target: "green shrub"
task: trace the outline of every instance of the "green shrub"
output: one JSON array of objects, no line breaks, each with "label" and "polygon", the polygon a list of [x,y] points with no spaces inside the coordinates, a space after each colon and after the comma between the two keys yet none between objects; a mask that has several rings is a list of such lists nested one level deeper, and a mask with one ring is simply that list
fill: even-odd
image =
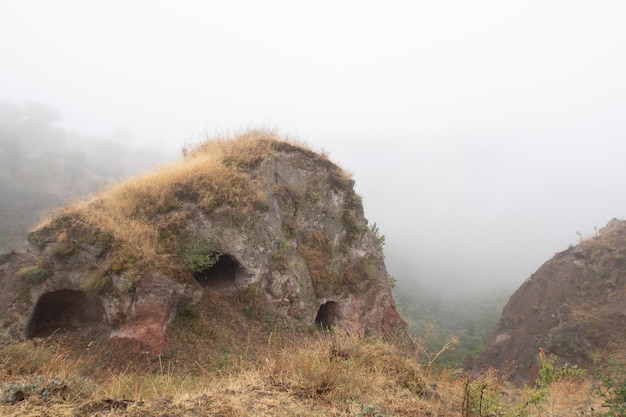
[{"label": "green shrub", "polygon": [[187,251],[184,253],[183,258],[186,266],[194,273],[201,273],[209,269],[217,263],[221,254],[215,244],[206,242],[205,240],[195,239],[188,247]]},{"label": "green shrub", "polygon": [[42,283],[52,274],[48,269],[37,266],[31,266],[29,267],[24,267],[19,269],[16,274],[17,276],[22,278],[23,281],[29,285],[37,285]]},{"label": "green shrub", "polygon": [[346,231],[344,246],[349,247],[356,243],[361,237],[364,231],[359,223],[359,219],[355,216],[348,210],[344,210],[342,217],[342,222],[344,227]]},{"label": "green shrub", "polygon": [[320,194],[318,192],[312,191],[307,194],[307,200],[312,204],[314,204],[318,202],[320,198]]},{"label": "green shrub", "polygon": [[391,275],[388,275],[388,277],[390,284],[391,288],[395,288],[396,285],[398,281],[396,278]]},{"label": "green shrub", "polygon": [[356,193],[352,193],[346,197],[345,204],[345,208],[348,209],[358,209],[362,207],[363,200],[362,196]]},{"label": "green shrub", "polygon": [[602,416],[611,417],[621,417],[626,415],[626,373],[623,365],[619,365],[614,367],[608,375],[601,378],[602,385],[598,389],[598,394],[604,401],[603,407],[609,410]]},{"label": "green shrub", "polygon": [[557,358],[556,354],[546,358],[542,353],[541,362],[542,365],[538,377],[535,381],[534,386],[525,390],[525,397],[524,404],[518,407],[515,411],[515,415],[522,417],[530,415],[529,405],[541,408],[548,400],[549,393],[548,386],[554,382],[568,378],[579,378],[585,376],[585,371],[574,366],[570,367],[566,364],[561,367],[554,367]]},{"label": "green shrub", "polygon": [[134,282],[131,280],[127,280],[129,281],[122,282],[118,287],[119,291],[123,293],[129,294],[130,293],[134,290]]},{"label": "green shrub", "polygon": [[286,270],[288,265],[287,263],[292,247],[290,243],[286,241],[281,241],[278,245],[278,247],[270,253],[270,257],[272,262],[272,267],[277,270],[282,272]]},{"label": "green shrub", "polygon": [[385,235],[381,234],[378,226],[377,223],[373,223],[370,229],[379,242],[382,248],[385,244]]},{"label": "green shrub", "polygon": [[90,273],[82,283],[81,286],[84,290],[97,293],[102,293],[110,291],[112,289],[113,285],[111,277],[108,275],[103,275],[99,273]]},{"label": "green shrub", "polygon": [[548,358],[544,358],[541,360],[542,366],[539,372],[539,376],[535,382],[535,387],[546,387],[552,383],[566,378],[581,377],[585,376],[585,371],[579,368],[575,365],[569,368],[568,363],[561,367],[555,367],[554,364],[557,359],[557,355],[552,355]]}]

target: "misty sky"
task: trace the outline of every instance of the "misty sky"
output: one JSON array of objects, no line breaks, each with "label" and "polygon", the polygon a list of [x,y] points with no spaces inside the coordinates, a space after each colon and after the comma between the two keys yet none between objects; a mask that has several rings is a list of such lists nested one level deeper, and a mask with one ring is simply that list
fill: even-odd
[{"label": "misty sky", "polygon": [[1,1],[0,7],[0,98],[18,104],[37,100],[59,109],[64,117],[61,128],[109,137],[116,128],[130,129],[137,140],[177,149],[201,133],[262,126],[275,127],[329,152],[332,159],[356,175],[357,191],[364,196],[366,215],[387,236],[388,269],[400,280],[414,278],[444,284],[444,288],[462,288],[456,281],[486,286],[503,283],[514,288],[555,253],[578,241],[577,231],[588,237],[614,217],[626,218],[626,2],[621,0],[513,1],[462,0],[412,1],[45,1]]}]

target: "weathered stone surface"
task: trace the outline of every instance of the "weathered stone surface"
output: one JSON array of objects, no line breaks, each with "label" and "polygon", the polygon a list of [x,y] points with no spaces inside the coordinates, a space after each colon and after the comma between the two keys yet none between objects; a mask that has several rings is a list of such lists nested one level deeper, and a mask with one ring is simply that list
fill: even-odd
[{"label": "weathered stone surface", "polygon": [[[0,268],[0,319],[7,334],[17,337],[41,337],[56,331],[79,334],[91,332],[102,337],[133,341],[142,349],[161,351],[167,343],[167,335],[176,312],[198,303],[207,291],[223,292],[248,291],[264,308],[280,317],[309,325],[319,324],[356,328],[369,334],[394,333],[405,326],[395,309],[380,240],[368,226],[359,196],[353,191],[353,183],[341,169],[325,158],[308,150],[280,141],[270,140],[268,150],[258,160],[237,166],[236,180],[245,179],[246,184],[225,183],[222,187],[253,186],[261,198],[252,205],[238,205],[236,198],[216,204],[201,204],[194,189],[201,180],[193,184],[178,184],[164,199],[171,208],[138,206],[138,218],[153,221],[159,238],[157,250],[160,261],[142,263],[142,255],[135,255],[133,247],[106,230],[94,227],[90,220],[72,211],[63,213],[30,235],[28,253],[3,256]],[[220,254],[218,263],[199,272],[186,269],[184,260],[190,250],[189,240],[210,244]],[[89,204],[96,209],[105,203],[97,199]],[[56,311],[63,311],[63,317],[53,317]],[[102,320],[92,320],[99,311]],[[70,315],[88,315],[89,320]],[[226,154],[224,161],[237,158]],[[45,320],[37,311],[46,312]]]},{"label": "weathered stone surface", "polygon": [[533,383],[540,369],[539,348],[543,349],[546,355],[558,356],[557,365],[576,365],[591,371],[613,359],[626,359],[623,347],[626,342],[626,222],[613,219],[599,235],[557,254],[537,270],[512,296],[503,310],[501,318],[484,351],[475,362],[475,370],[491,367],[509,370],[512,381],[518,384]]}]

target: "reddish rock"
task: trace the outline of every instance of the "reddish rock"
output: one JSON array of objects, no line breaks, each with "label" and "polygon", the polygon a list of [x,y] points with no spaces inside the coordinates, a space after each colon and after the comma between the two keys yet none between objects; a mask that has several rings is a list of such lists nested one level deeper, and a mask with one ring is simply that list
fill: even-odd
[{"label": "reddish rock", "polygon": [[534,382],[540,367],[539,350],[543,350],[547,356],[554,355],[558,357],[557,366],[567,364],[587,369],[591,372],[612,360],[626,360],[626,353],[623,348],[626,342],[626,222],[614,220],[596,236],[557,254],[542,266],[513,294],[503,310],[501,318],[485,349],[474,363],[475,371],[490,367],[506,370],[512,381],[519,385]]},{"label": "reddish rock", "polygon": [[[71,206],[30,234],[28,253],[0,256],[0,316],[6,333],[16,337],[45,337],[57,333],[128,341],[140,351],[161,352],[165,349],[175,316],[207,301],[207,295],[222,294],[241,305],[242,315],[260,308],[267,317],[275,317],[300,326],[337,326],[355,328],[368,334],[391,334],[405,325],[396,313],[379,236],[365,219],[360,196],[355,193],[350,177],[326,158],[304,148],[262,134],[250,141],[251,133],[215,149],[209,142],[185,153],[187,159],[173,169],[166,169],[125,183],[83,205]],[[219,166],[215,171],[206,171],[204,166]],[[212,157],[216,154],[223,155],[217,162]]]}]

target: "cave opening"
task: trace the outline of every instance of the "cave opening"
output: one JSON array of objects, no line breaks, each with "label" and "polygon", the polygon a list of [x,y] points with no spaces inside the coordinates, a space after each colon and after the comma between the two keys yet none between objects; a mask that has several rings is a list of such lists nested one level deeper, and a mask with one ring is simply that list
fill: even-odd
[{"label": "cave opening", "polygon": [[317,314],[315,320],[315,324],[320,326],[325,329],[330,329],[338,322],[340,317],[339,310],[339,303],[332,301],[328,301],[320,306]]},{"label": "cave opening", "polygon": [[240,264],[232,257],[226,254],[222,254],[214,265],[199,272],[194,273],[194,278],[203,286],[215,289],[223,289],[235,287],[238,276],[242,275],[244,272]]},{"label": "cave opening", "polygon": [[90,330],[103,324],[105,315],[105,311],[100,300],[97,296],[80,291],[68,290],[60,290],[43,294],[38,300],[36,304],[26,329],[26,338],[43,338],[58,333],[73,332],[81,330]]}]

